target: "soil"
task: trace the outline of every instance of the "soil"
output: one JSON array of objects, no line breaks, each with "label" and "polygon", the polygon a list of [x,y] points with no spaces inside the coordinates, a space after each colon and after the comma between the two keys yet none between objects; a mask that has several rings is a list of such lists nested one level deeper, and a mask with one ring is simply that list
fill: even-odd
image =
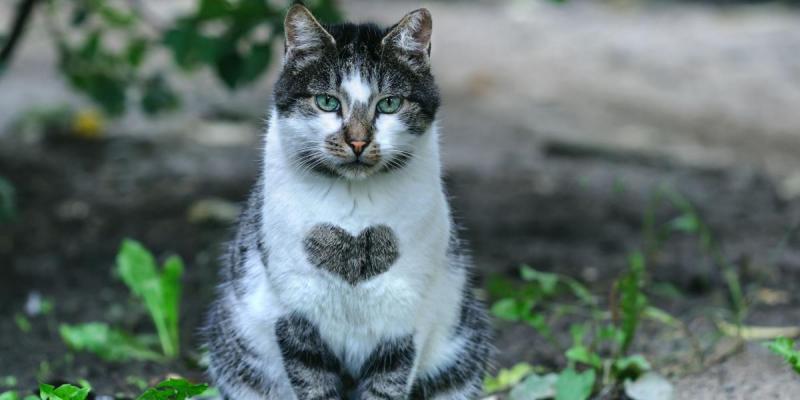
[{"label": "soil", "polygon": [[[797,76],[800,14],[772,6],[722,9],[693,6],[619,9],[578,0],[562,7],[532,6],[533,2],[436,2],[430,6],[436,20],[434,63],[445,101],[441,114],[446,181],[454,212],[473,250],[478,278],[483,286],[495,275],[515,280],[521,263],[575,277],[605,299],[630,254],[643,244],[643,216],[658,189],[667,186],[689,198],[710,228],[723,253],[735,265],[751,304],[747,325],[800,326],[800,224],[798,140],[800,85]],[[112,133],[96,142],[56,137],[33,143],[19,139],[12,128],[0,137],[0,174],[16,187],[19,212],[15,221],[0,226],[0,377],[15,376],[19,388],[34,388],[37,381],[88,379],[100,394],[135,393],[132,377],[154,382],[172,373],[203,380],[196,330],[215,287],[219,254],[232,229],[230,220],[195,222],[189,212],[202,200],[219,199],[235,204],[244,200],[258,170],[260,118],[269,95],[269,77],[247,92],[229,96],[203,74],[184,81],[187,110],[181,116],[149,123],[130,118],[112,125]],[[682,320],[703,345],[705,361],[694,364],[686,339],[665,327],[646,323],[635,345],[676,385],[676,399],[790,399],[800,392],[800,379],[760,345],[752,344],[738,350],[715,334],[714,317],[729,314],[730,300],[721,272],[690,236],[681,235],[669,241],[648,268],[651,301]],[[69,352],[58,336],[58,324],[101,320],[137,333],[152,332],[148,318],[111,270],[121,240],[129,237],[139,240],[161,258],[178,253],[186,263],[181,320],[183,357],[167,365],[138,362],[108,364],[89,354]],[[53,72],[41,71],[54,60],[35,31],[0,89],[0,125],[31,104],[59,100],[82,105]],[[497,365],[504,368],[522,360],[552,368],[563,363],[560,353],[526,326],[496,321]],[[399,2],[344,1],[347,15],[390,23],[413,6]],[[22,331],[13,320],[37,294],[54,302],[50,314],[30,317],[31,331]],[[247,115],[243,121],[211,119],[214,110]],[[659,221],[668,221],[679,213],[664,204],[655,210]],[[476,25],[491,30],[491,34],[475,35]],[[567,332],[563,320],[555,332]]]}]

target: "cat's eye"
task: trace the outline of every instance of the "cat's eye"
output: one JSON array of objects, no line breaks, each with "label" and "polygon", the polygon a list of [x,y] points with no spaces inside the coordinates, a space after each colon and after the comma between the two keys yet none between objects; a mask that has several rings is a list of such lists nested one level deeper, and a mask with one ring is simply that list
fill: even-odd
[{"label": "cat's eye", "polygon": [[397,112],[400,108],[404,100],[400,97],[394,96],[390,96],[382,99],[377,103],[377,110],[381,113],[388,114],[392,114]]},{"label": "cat's eye", "polygon": [[319,109],[325,112],[333,112],[338,110],[340,106],[340,102],[337,98],[330,95],[325,94],[315,95],[315,103]]}]

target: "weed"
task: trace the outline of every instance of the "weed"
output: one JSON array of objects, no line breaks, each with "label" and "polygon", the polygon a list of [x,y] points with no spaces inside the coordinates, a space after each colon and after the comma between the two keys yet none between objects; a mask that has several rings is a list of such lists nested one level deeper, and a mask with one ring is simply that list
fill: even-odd
[{"label": "weed", "polygon": [[181,379],[170,379],[159,384],[155,387],[149,389],[136,399],[139,400],[184,400],[190,397],[202,394],[208,389],[208,385],[204,384],[192,384],[185,380]]},{"label": "weed", "polygon": [[171,358],[177,356],[179,352],[179,337],[178,322],[181,291],[180,279],[183,272],[183,262],[176,256],[169,257],[165,262],[159,274],[153,255],[137,242],[129,239],[124,241],[121,249],[117,257],[118,272],[126,284],[136,296],[143,300],[155,325],[164,354]]},{"label": "weed", "polygon": [[24,333],[28,333],[32,330],[32,326],[30,320],[24,315],[20,313],[16,313],[14,316],[15,323],[20,331]]},{"label": "weed", "polygon": [[79,387],[68,384],[61,385],[57,388],[48,384],[40,384],[40,396],[42,400],[85,400],[88,396],[91,388],[87,386]]},{"label": "weed", "polygon": [[89,351],[110,362],[118,362],[130,359],[157,361],[163,360],[163,355],[152,350],[150,344],[154,341],[148,340],[146,336],[132,336],[111,327],[104,323],[95,322],[72,326],[64,324],[59,327],[60,336],[69,347],[77,351]]},{"label": "weed", "polygon": [[[144,303],[156,328],[158,340],[149,335],[131,335],[100,322],[95,322],[78,325],[62,324],[59,330],[62,338],[70,348],[80,351],[89,351],[108,361],[123,361],[129,359],[157,361],[176,357],[179,353],[179,333],[178,324],[181,289],[180,279],[183,272],[183,263],[178,257],[174,256],[167,259],[160,271],[152,254],[136,241],[125,240],[117,257],[117,271],[132,293]],[[156,343],[160,343],[161,353],[151,350]]]},{"label": "weed", "polygon": [[[699,344],[683,323],[662,310],[651,306],[645,291],[648,261],[654,258],[668,238],[677,233],[695,235],[701,249],[719,266],[730,296],[737,326],[740,331],[748,307],[735,267],[723,257],[721,247],[689,201],[675,191],[664,186],[655,193],[644,215],[644,249],[629,253],[627,270],[618,278],[612,288],[607,310],[601,309],[594,297],[583,285],[571,278],[557,274],[538,271],[528,266],[521,267],[522,285],[498,280],[490,283],[490,292],[498,298],[491,309],[494,316],[506,320],[526,323],[531,326],[556,348],[563,348],[554,336],[551,328],[558,317],[569,313],[577,321],[570,326],[572,345],[563,350],[568,365],[560,373],[541,376],[534,373],[534,368],[526,364],[502,371],[497,377],[485,380],[485,391],[491,393],[512,387],[511,399],[532,399],[547,398],[585,400],[601,387],[619,386],[648,374],[653,367],[642,355],[629,353],[642,320],[646,318],[683,331],[702,362],[702,355]],[[657,223],[654,211],[666,201],[680,214],[666,223]],[[568,293],[578,305],[559,303]],[[792,354],[784,341],[782,355]]]},{"label": "weed", "polygon": [[[135,400],[185,400],[191,397],[202,394],[208,391],[208,384],[193,384],[183,379],[168,379],[147,390]],[[57,387],[47,384],[41,384],[39,389],[40,397],[32,396],[21,397],[15,392],[7,392],[0,394],[0,400],[87,400],[91,391],[91,386],[85,381],[78,386],[66,384]]]},{"label": "weed", "polygon": [[[630,258],[628,271],[617,281],[618,293],[613,303],[618,305],[609,312],[605,312],[599,308],[594,297],[583,285],[571,278],[556,274],[538,271],[528,266],[521,267],[522,285],[516,287],[509,283],[493,283],[494,291],[503,291],[507,297],[499,299],[492,307],[493,314],[498,318],[526,323],[531,326],[557,348],[563,348],[553,335],[550,327],[560,315],[569,313],[583,320],[570,326],[571,346],[562,350],[568,362],[567,368],[556,374],[539,375],[535,373],[535,368],[527,364],[520,364],[509,370],[501,370],[497,377],[486,378],[484,389],[488,394],[513,387],[511,399],[525,399],[552,398],[570,400],[585,400],[594,392],[595,387],[621,383],[626,379],[635,379],[652,368],[642,355],[627,354],[641,319],[650,308],[642,289],[645,264],[641,253],[634,253]],[[566,293],[583,306],[574,308],[558,303],[559,297]]]},{"label": "weed", "polygon": [[784,358],[785,362],[796,372],[800,375],[800,349],[798,349],[794,340],[785,337],[781,337],[767,343],[766,346],[774,353]]}]

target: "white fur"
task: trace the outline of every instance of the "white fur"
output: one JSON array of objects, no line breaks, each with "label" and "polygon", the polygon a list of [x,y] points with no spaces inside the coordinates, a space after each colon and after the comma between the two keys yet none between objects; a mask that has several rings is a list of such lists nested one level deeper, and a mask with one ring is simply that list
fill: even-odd
[{"label": "white fur", "polygon": [[343,80],[341,86],[342,88],[348,96],[351,106],[357,102],[364,104],[370,103],[369,102],[372,91],[369,84],[363,80],[359,72],[357,71],[350,75]]},{"label": "white fur", "polygon": [[[290,167],[283,147],[288,138],[302,128],[295,122],[283,120],[273,111],[265,150],[263,218],[263,234],[267,245],[268,265],[265,269],[257,257],[249,261],[258,265],[248,278],[250,282],[237,325],[272,358],[280,356],[274,340],[274,321],[289,311],[298,311],[318,326],[322,336],[350,372],[355,375],[378,341],[414,333],[419,356],[415,371],[429,372],[454,361],[456,343],[450,343],[451,330],[458,320],[461,291],[465,278],[463,269],[447,268],[446,253],[451,228],[449,209],[441,184],[438,139],[434,128],[422,136],[400,135],[396,116],[383,115],[378,119],[376,140],[382,140],[388,146],[406,146],[397,136],[406,136],[417,141],[414,158],[403,169],[355,181],[307,174]],[[313,226],[322,223],[333,223],[355,236],[369,226],[380,224],[389,226],[397,236],[400,255],[389,270],[365,282],[353,286],[309,263],[302,244],[303,239]],[[289,388],[285,388],[287,400],[295,397]],[[283,371],[274,371],[276,377],[285,375]]]}]

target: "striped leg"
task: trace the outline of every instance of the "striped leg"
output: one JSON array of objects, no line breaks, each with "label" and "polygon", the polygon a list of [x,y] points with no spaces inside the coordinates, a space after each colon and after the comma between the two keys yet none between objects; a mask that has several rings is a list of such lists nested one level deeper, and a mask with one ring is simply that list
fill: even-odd
[{"label": "striped leg", "polygon": [[271,383],[261,371],[259,357],[249,345],[232,326],[228,316],[228,312],[224,304],[218,303],[211,310],[205,332],[211,360],[209,370],[224,399],[249,400],[270,399]]},{"label": "striped leg", "polygon": [[376,348],[370,355],[364,365],[359,375],[358,393],[357,400],[402,400],[407,398],[410,387],[409,383],[414,363],[415,351],[413,337],[410,335],[382,342]]},{"label": "striped leg", "polygon": [[275,329],[277,340],[282,356],[285,369],[298,400],[342,400],[343,384],[340,377],[342,369],[338,359],[323,341],[317,328],[305,318],[295,314],[291,314],[281,318],[276,322]]},{"label": "striped leg", "polygon": [[490,342],[491,329],[486,314],[482,305],[468,290],[462,300],[460,320],[455,330],[453,340],[461,341],[462,345],[450,364],[442,366],[427,374],[423,372],[416,380],[410,398],[412,400],[470,400],[478,398],[481,392],[483,376],[485,372],[492,348]]}]

